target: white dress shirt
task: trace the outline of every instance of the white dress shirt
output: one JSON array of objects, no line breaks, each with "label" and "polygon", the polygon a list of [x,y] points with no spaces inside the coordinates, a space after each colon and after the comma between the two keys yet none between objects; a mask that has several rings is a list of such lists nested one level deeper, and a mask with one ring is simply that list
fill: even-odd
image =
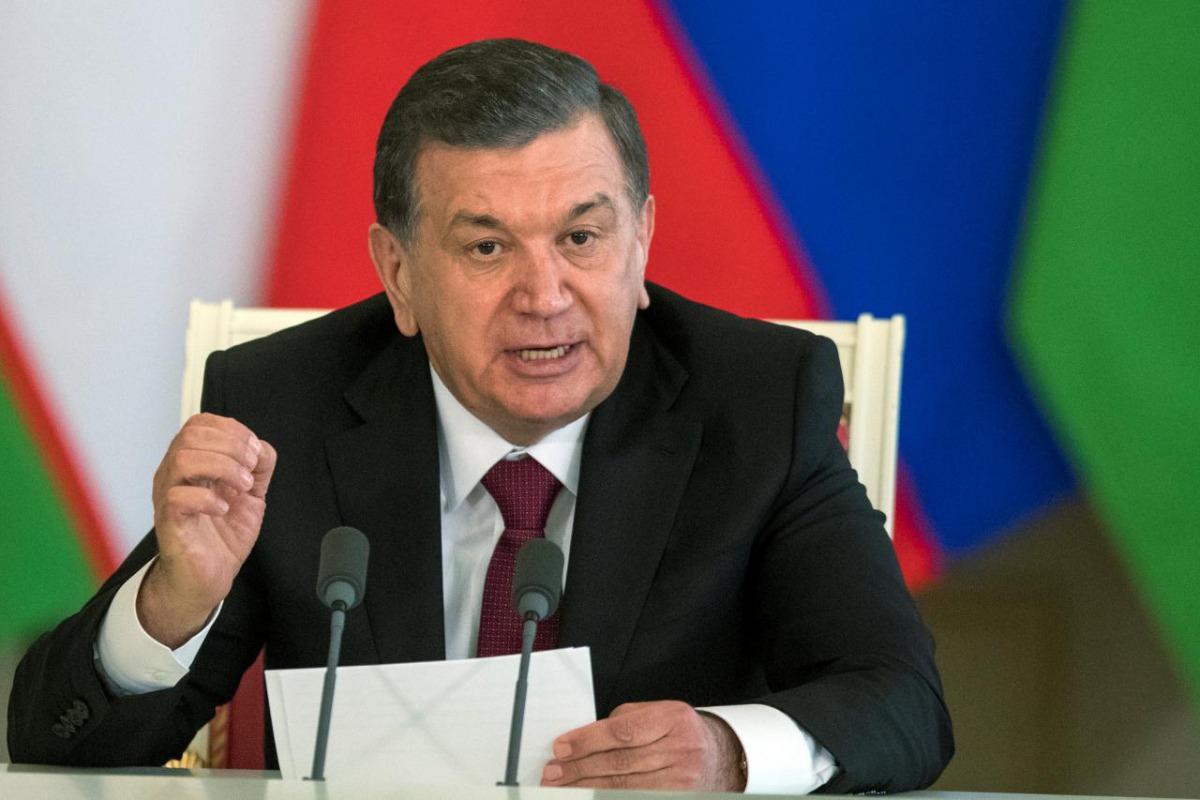
[{"label": "white dress shirt", "polygon": [[[568,560],[582,457],[584,435],[590,414],[551,433],[529,448],[512,445],[462,406],[431,368],[439,422],[440,503],[446,659],[472,658],[476,649],[484,583],[491,554],[505,527],[498,506],[479,481],[500,458],[532,456],[563,484],[546,523],[546,537],[560,546]],[[791,718],[775,708],[760,703],[703,708],[724,720],[739,738],[747,757],[747,793],[807,793],[827,783],[838,770],[833,757]],[[99,672],[114,695],[138,694],[171,687],[186,675],[195,656],[221,610],[219,605],[204,629],[174,652],[146,634],[135,613],[137,593],[149,563],[120,587],[100,627],[95,649]]]}]

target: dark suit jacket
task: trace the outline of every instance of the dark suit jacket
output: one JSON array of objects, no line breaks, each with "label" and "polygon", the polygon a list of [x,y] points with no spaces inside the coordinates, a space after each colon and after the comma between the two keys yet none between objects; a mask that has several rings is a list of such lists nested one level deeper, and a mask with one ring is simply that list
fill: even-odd
[{"label": "dark suit jacket", "polygon": [[[903,790],[924,786],[938,776],[954,749],[930,639],[903,584],[892,548],[835,436],[843,388],[833,343],[804,332],[733,317],[651,286],[652,306],[637,316],[627,368],[615,392],[595,410],[587,431],[560,633],[561,645],[590,645],[600,715],[626,700],[679,699],[698,706],[759,701],[784,711],[832,752],[843,769],[827,791]],[[444,657],[436,413],[424,344],[399,335],[382,294],[308,324],[212,356],[206,370],[204,408],[241,420],[280,452],[261,536],[186,678],[172,689],[124,699],[109,699],[91,663],[97,628],[116,588],[155,552],[149,535],[83,610],[34,644],[18,670],[10,707],[9,747],[14,760],[74,764],[159,764],[176,755],[235,686],[265,641],[267,668],[322,666],[327,648],[328,613],[314,595],[320,539],[332,527],[351,524],[369,535],[372,551],[364,610],[348,614],[342,664],[436,660]]]}]

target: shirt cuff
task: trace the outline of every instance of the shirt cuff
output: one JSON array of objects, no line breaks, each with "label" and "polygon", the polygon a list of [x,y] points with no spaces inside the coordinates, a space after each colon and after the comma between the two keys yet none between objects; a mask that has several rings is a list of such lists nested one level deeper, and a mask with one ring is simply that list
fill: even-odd
[{"label": "shirt cuff", "polygon": [[727,723],[740,740],[746,758],[747,768],[746,793],[807,794],[822,786],[835,776],[838,768],[833,756],[791,718],[776,708],[761,704],[743,704],[696,709],[717,716]]},{"label": "shirt cuff", "polygon": [[140,587],[148,570],[156,559],[152,559],[125,582],[117,592],[101,623],[94,648],[96,666],[109,691],[116,696],[143,694],[172,687],[189,672],[192,663],[221,609],[219,604],[202,630],[174,651],[155,640],[144,630],[137,616],[136,603]]}]

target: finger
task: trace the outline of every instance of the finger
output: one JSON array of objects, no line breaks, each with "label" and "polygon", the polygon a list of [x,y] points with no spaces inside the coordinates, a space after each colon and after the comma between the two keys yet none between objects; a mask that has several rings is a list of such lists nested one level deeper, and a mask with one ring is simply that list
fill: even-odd
[{"label": "finger", "polygon": [[264,498],[277,462],[277,452],[268,442],[257,440],[260,446],[260,450],[251,474],[255,480],[249,493],[257,497]]},{"label": "finger", "polygon": [[661,713],[656,713],[655,708],[661,703],[654,703],[612,714],[609,718],[570,731],[555,739],[552,748],[555,758],[561,761],[577,759],[596,753],[621,748],[644,746],[660,739],[670,731],[670,725]]},{"label": "finger", "polygon": [[577,785],[582,781],[606,779],[622,776],[626,777],[657,772],[670,768],[675,762],[675,754],[662,745],[661,740],[646,746],[610,749],[571,761],[552,761],[543,769],[543,785]]},{"label": "finger", "polygon": [[615,717],[645,709],[662,703],[664,701],[646,701],[642,702],[630,702],[624,703],[618,706],[609,714],[609,718]]},{"label": "finger", "polygon": [[211,488],[223,500],[235,509],[244,504],[247,499],[254,499],[261,503],[261,498],[254,498],[253,494],[249,492],[244,492],[234,488],[230,487],[226,484],[221,482],[216,482],[203,488]]},{"label": "finger", "polygon": [[254,438],[253,432],[245,425],[233,417],[224,416],[207,412],[202,412],[192,416],[185,422],[184,427],[193,427],[210,428],[241,436],[247,439]]},{"label": "finger", "polygon": [[[232,484],[240,490],[247,490],[256,497],[264,498],[277,461],[277,452],[270,444],[257,438],[247,427],[233,419],[211,415],[197,415],[196,422],[179,436],[179,448],[207,450],[221,453],[235,459],[247,469],[253,480],[247,487],[244,477]],[[215,424],[208,424],[210,420]]]},{"label": "finger", "polygon": [[671,768],[651,772],[625,775],[617,775],[583,779],[569,784],[544,784],[550,786],[570,786],[574,788],[589,788],[627,790],[668,790],[683,791],[693,789],[686,779]]},{"label": "finger", "polygon": [[172,444],[172,449],[190,449],[209,450],[222,453],[236,459],[248,469],[254,468],[262,448],[261,443],[249,428],[234,419],[211,414],[198,414],[190,418],[180,430]]},{"label": "finger", "polygon": [[222,498],[213,489],[199,486],[176,486],[167,491],[165,512],[170,517],[183,517],[204,514],[214,516],[221,516],[228,513],[230,507],[228,502]]},{"label": "finger", "polygon": [[169,451],[186,450],[208,451],[222,454],[237,461],[248,470],[252,470],[256,465],[261,446],[257,438],[248,438],[244,436],[211,428],[194,427],[181,430],[169,447]]},{"label": "finger", "polygon": [[241,491],[248,491],[254,486],[255,480],[250,470],[237,460],[225,454],[206,450],[183,449],[176,451],[168,457],[170,461],[170,470],[167,478],[168,488],[173,485],[194,485],[210,487],[216,482],[220,482],[231,488]]}]

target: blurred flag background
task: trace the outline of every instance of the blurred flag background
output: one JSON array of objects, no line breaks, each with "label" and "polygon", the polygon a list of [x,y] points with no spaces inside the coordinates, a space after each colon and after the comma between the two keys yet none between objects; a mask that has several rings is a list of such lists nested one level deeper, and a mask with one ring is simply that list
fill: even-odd
[{"label": "blurred flag background", "polygon": [[[908,315],[895,544],[943,646],[948,693],[960,724],[960,755],[945,788],[1104,791],[1106,787],[1063,778],[1062,760],[1088,771],[1067,745],[1020,728],[1083,724],[1062,695],[1108,676],[1116,695],[1160,685],[1142,674],[1077,665],[1109,651],[1053,643],[1101,617],[1059,596],[1064,583],[1129,583],[1173,684],[1139,705],[1171,708],[1131,731],[1129,776],[1140,776],[1164,752],[1200,755],[1195,710],[1200,704],[1200,543],[1190,505],[1200,479],[1200,119],[1200,3],[1183,0],[1010,0],[828,3],[626,0],[531,3],[518,0],[440,4],[391,1],[16,3],[0,7],[0,470],[0,638],[18,643],[76,607],[150,525],[149,478],[176,425],[185,310],[190,297],[290,306],[338,306],[377,291],[365,245],[374,139],[390,98],[416,66],[455,44],[492,35],[530,38],[583,55],[636,105],[647,136],[659,217],[649,276],[693,298],[749,316],[854,318],[859,312]],[[1100,535],[1083,543],[1120,559],[1115,573],[1088,572],[1072,532],[1082,524]],[[1054,717],[996,715],[1003,680]],[[1045,588],[1032,629],[1004,632]],[[1196,766],[1181,765],[1159,793],[1200,780]],[[991,767],[972,751],[1025,742]],[[1048,765],[1022,784],[1013,764],[1032,757]],[[1021,646],[1047,641],[1009,676],[997,664],[1022,664]]]}]

